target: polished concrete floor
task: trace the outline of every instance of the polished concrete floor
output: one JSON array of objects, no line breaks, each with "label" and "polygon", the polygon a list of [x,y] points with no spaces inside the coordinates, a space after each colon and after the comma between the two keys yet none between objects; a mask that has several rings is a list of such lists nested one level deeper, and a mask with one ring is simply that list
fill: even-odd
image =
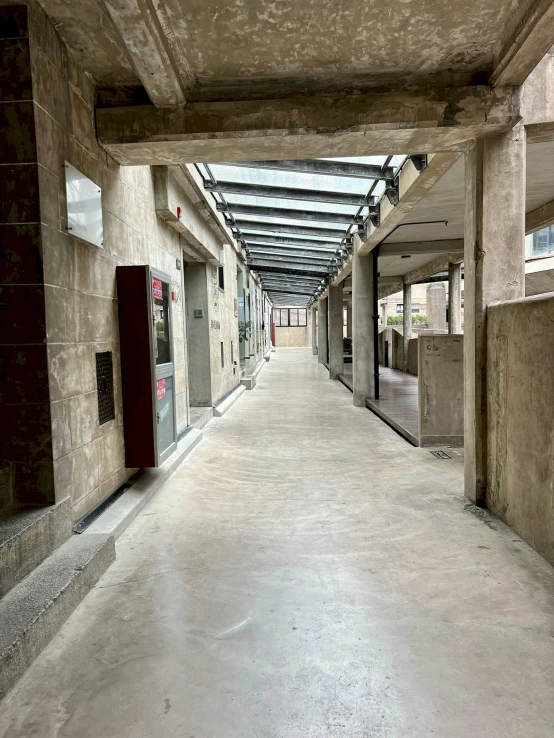
[{"label": "polished concrete floor", "polygon": [[468,506],[461,493],[460,459],[440,460],[408,444],[367,409],[352,407],[352,395],[340,382],[332,382],[309,350],[280,349],[258,377],[258,384],[222,418],[211,422],[204,440],[119,540],[117,560],[10,694],[0,710],[0,735],[6,738],[450,738],[547,738],[554,733],[554,570],[507,527]]}]

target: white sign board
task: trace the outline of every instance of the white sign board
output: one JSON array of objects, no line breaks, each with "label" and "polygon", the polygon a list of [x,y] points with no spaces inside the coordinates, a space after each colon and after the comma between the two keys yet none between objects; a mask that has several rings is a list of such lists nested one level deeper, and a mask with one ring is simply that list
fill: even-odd
[{"label": "white sign board", "polygon": [[103,248],[103,231],[101,197],[101,189],[94,183],[69,163],[65,161],[67,208],[68,230],[69,234]]}]

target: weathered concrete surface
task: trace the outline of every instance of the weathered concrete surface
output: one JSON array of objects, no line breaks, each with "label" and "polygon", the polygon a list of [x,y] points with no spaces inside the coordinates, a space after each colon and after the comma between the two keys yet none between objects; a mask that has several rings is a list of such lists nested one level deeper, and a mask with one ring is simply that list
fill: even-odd
[{"label": "weathered concrete surface", "polygon": [[312,351],[313,355],[317,355],[318,351],[317,344],[318,339],[317,334],[317,308],[314,304],[310,311],[311,329],[312,347]]},{"label": "weathered concrete surface", "polygon": [[418,362],[419,428],[419,442],[421,447],[428,447],[444,445],[463,446],[464,434],[464,387],[463,364],[463,335],[426,335],[419,338]]},{"label": "weathered concrete surface", "polygon": [[114,539],[106,536],[73,536],[5,596],[0,602],[0,698],[6,694],[52,638],[71,613],[98,580],[115,558]]},{"label": "weathered concrete surface", "polygon": [[[397,205],[393,206],[386,197],[382,198],[379,204],[380,212],[379,226],[375,227],[369,222],[365,240],[361,248],[361,253],[365,254],[369,252],[397,227],[417,204],[454,164],[460,158],[458,153],[435,154],[428,155],[427,167],[420,172],[414,165],[412,161],[407,162],[400,173],[398,181],[399,187],[399,200]],[[431,151],[438,151],[436,146],[426,150]]]},{"label": "weathered concrete surface", "polygon": [[403,284],[403,339],[402,362],[402,370],[407,371],[408,361],[408,352],[409,342],[412,336],[412,302],[411,285],[407,284]]},{"label": "weathered concrete surface", "polygon": [[428,329],[439,332],[446,331],[447,327],[446,314],[446,291],[444,285],[440,283],[432,283],[427,290],[426,299],[426,309],[427,325]]},{"label": "weathered concrete surface", "polygon": [[326,363],[328,359],[328,300],[325,298],[320,298],[318,302],[318,337],[317,341],[318,347],[318,363]]},{"label": "weathered concrete surface", "polygon": [[2,738],[38,735],[42,738],[197,737],[346,738],[373,735],[394,738],[466,738],[546,738],[554,721],[554,641],[552,636],[554,573],[550,565],[497,519],[480,510],[480,518],[464,503],[461,459],[437,460],[424,449],[413,448],[366,409],[352,407],[350,394],[341,384],[330,381],[308,348],[276,353],[260,377],[259,390],[245,395],[230,415],[213,421],[208,437],[119,540],[117,560],[3,703],[0,720]]},{"label": "weathered concrete surface", "polygon": [[407,369],[408,373],[412,374],[417,376],[418,372],[418,367],[419,361],[418,354],[419,340],[417,337],[410,339],[408,349],[408,364]]},{"label": "weathered concrete surface", "polygon": [[524,270],[526,153],[525,132],[522,127],[517,127],[510,134],[486,141],[477,142],[466,154],[464,292],[464,412],[465,494],[475,504],[484,505],[486,501],[486,461],[487,414],[486,375],[497,370],[494,366],[487,366],[486,343],[486,310],[489,303],[500,300],[515,299],[524,295]]},{"label": "weathered concrete surface", "polygon": [[373,260],[371,256],[361,256],[359,252],[361,245],[360,237],[355,235],[352,263],[352,307],[353,313],[352,338],[353,404],[358,407],[364,407],[366,398],[374,398],[375,394],[374,363],[374,340],[373,305]]},{"label": "weathered concrete surface", "polygon": [[2,597],[72,535],[71,499],[67,498],[59,504],[47,507],[33,508],[24,507],[8,509],[0,518],[0,597]]},{"label": "weathered concrete surface", "polygon": [[343,288],[342,283],[338,286],[329,288],[328,307],[329,305],[329,373],[331,379],[337,379],[339,375],[343,373],[344,366],[343,315]]},{"label": "weathered concrete surface", "polygon": [[461,263],[450,263],[448,273],[449,273],[448,290],[448,330],[450,334],[458,334],[462,333],[461,305]]},{"label": "weathered concrete surface", "polygon": [[518,91],[512,88],[499,89],[492,93],[488,86],[429,91],[377,93],[255,101],[237,100],[230,102],[195,103],[172,110],[141,106],[96,109],[96,120],[99,142],[119,163],[128,165],[151,164],[168,165],[194,161],[215,162],[267,159],[314,158],[325,156],[356,156],[414,151],[441,151],[477,137],[496,134],[509,130],[520,119]]},{"label": "weathered concrete surface", "polygon": [[487,469],[487,505],[550,561],[554,564],[554,460],[552,452],[552,439],[554,435],[554,416],[552,390],[552,368],[554,364],[554,293],[491,305],[487,312],[487,362],[489,369],[487,376],[487,410],[489,421],[487,441],[488,458]]}]

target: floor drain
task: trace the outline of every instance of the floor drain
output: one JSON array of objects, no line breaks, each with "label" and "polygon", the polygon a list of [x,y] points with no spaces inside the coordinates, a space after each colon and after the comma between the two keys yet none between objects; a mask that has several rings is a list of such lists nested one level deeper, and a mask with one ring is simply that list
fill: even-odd
[{"label": "floor drain", "polygon": [[433,450],[435,451],[430,451],[431,455],[432,455],[439,459],[451,459],[452,457],[445,452],[441,450]]}]

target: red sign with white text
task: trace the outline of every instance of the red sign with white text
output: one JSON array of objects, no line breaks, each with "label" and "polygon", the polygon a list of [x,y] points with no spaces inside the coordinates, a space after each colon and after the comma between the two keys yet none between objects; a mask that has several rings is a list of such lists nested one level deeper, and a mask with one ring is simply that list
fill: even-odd
[{"label": "red sign with white text", "polygon": [[166,394],[166,379],[164,378],[162,379],[158,379],[157,382],[157,400],[160,400],[165,398]]},{"label": "red sign with white text", "polygon": [[160,279],[154,278],[152,280],[153,295],[154,299],[161,300],[163,299],[163,293],[162,282]]}]

